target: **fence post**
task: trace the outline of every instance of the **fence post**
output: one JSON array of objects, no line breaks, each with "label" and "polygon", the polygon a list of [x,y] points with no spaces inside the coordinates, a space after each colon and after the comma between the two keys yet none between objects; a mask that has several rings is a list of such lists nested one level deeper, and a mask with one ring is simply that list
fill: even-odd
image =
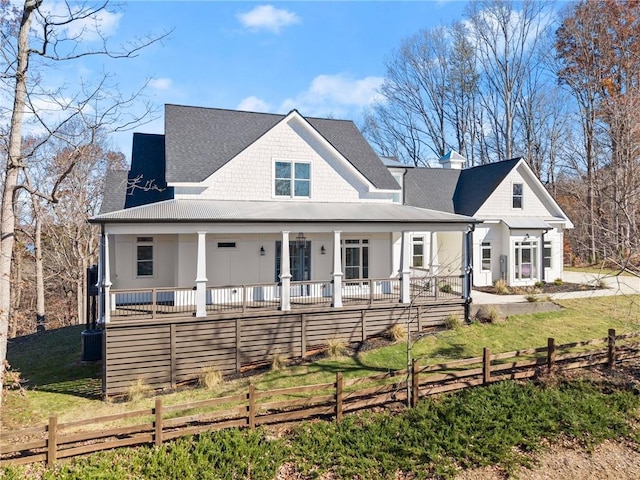
[{"label": "fence post", "polygon": [[340,422],[342,420],[343,412],[343,376],[341,372],[337,372],[336,375],[336,422]]},{"label": "fence post", "polygon": [[255,386],[252,382],[249,387],[248,404],[248,413],[249,417],[248,419],[249,427],[251,430],[255,429]]},{"label": "fence post", "polygon": [[551,373],[555,367],[556,355],[555,339],[548,337],[547,354],[547,361],[548,373]]},{"label": "fence post", "polygon": [[490,349],[484,346],[483,353],[483,383],[486,384],[490,383],[491,372],[491,368]]},{"label": "fence post", "polygon": [[418,360],[414,358],[412,362],[411,379],[411,405],[414,409],[417,405],[419,397],[419,373],[418,375],[419,367]]},{"label": "fence post", "polygon": [[608,329],[608,366],[610,369],[614,367],[616,359],[616,336],[615,329]]},{"label": "fence post", "polygon": [[57,416],[50,416],[49,419],[48,431],[47,452],[47,465],[52,466],[56,463],[57,457]]},{"label": "fence post", "polygon": [[163,416],[162,407],[162,398],[155,398],[155,408],[154,412],[155,416],[155,446],[161,446],[163,441],[163,433],[162,414]]}]

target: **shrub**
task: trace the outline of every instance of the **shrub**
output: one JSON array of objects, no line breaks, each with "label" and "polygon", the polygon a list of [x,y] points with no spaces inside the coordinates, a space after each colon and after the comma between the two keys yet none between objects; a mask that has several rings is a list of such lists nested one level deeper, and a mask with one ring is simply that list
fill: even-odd
[{"label": "shrub", "polygon": [[562,279],[560,278],[556,278],[553,283],[554,285],[559,286],[563,285],[564,283]]},{"label": "shrub", "polygon": [[389,327],[386,333],[389,338],[390,339],[395,342],[398,342],[407,338],[407,331],[406,326],[401,324],[397,323]]},{"label": "shrub", "polygon": [[439,287],[440,292],[445,293],[453,293],[453,289],[451,285],[447,283],[444,282],[440,284]]},{"label": "shrub", "polygon": [[539,297],[534,294],[528,294],[530,295],[526,295],[525,298],[528,302],[533,303],[537,302],[541,299]]},{"label": "shrub", "polygon": [[152,390],[150,386],[146,382],[143,378],[139,377],[138,376],[137,380],[130,385],[129,386],[126,391],[125,400],[128,402],[134,402],[142,399],[146,397]]},{"label": "shrub", "polygon": [[501,295],[505,295],[510,293],[510,290],[505,280],[499,279],[494,282],[494,287],[495,293]]},{"label": "shrub", "polygon": [[543,281],[536,281],[534,285],[537,289],[541,289],[545,286],[545,282]]},{"label": "shrub", "polygon": [[500,314],[495,306],[488,306],[482,305],[478,310],[475,315],[475,319],[483,323],[494,323],[500,320]]},{"label": "shrub", "polygon": [[451,313],[445,318],[444,323],[445,328],[450,329],[457,329],[461,327],[462,325],[462,321],[458,315],[453,313]]},{"label": "shrub", "polygon": [[278,371],[285,367],[287,362],[286,358],[283,354],[278,351],[276,352],[275,352],[272,358],[271,365],[271,370],[274,371]]},{"label": "shrub", "polygon": [[223,382],[223,378],[221,373],[213,366],[206,366],[201,369],[200,374],[198,378],[198,384],[199,386],[208,390],[211,390],[218,386]]},{"label": "shrub", "polygon": [[338,358],[342,356],[346,347],[346,343],[342,340],[337,338],[329,339],[326,352],[328,357],[332,359]]}]

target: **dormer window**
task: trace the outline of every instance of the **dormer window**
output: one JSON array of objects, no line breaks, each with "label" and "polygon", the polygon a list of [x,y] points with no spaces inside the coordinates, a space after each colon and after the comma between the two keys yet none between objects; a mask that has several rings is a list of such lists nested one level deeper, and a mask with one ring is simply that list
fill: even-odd
[{"label": "dormer window", "polygon": [[310,175],[311,167],[310,163],[306,162],[276,161],[275,164],[274,192],[276,197],[310,197]]},{"label": "dormer window", "polygon": [[517,209],[523,209],[523,183],[512,183],[512,208]]}]

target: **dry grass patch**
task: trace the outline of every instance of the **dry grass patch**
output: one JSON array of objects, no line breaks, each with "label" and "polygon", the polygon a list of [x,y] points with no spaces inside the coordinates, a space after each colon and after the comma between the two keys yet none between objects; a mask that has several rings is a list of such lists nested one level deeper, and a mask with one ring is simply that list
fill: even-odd
[{"label": "dry grass patch", "polygon": [[146,382],[142,377],[138,377],[136,381],[134,382],[127,388],[125,396],[125,401],[130,402],[135,402],[147,397],[153,390]]},{"label": "dry grass patch", "polygon": [[222,374],[213,366],[206,366],[201,369],[200,374],[198,378],[198,385],[202,388],[209,390],[213,390],[222,384],[223,380]]},{"label": "dry grass patch", "polygon": [[387,335],[389,339],[395,342],[406,340],[407,336],[407,330],[406,326],[398,323],[396,323],[388,328]]},{"label": "dry grass patch", "polygon": [[328,340],[326,354],[328,358],[332,359],[336,359],[342,357],[346,349],[346,344],[343,340],[336,338]]}]

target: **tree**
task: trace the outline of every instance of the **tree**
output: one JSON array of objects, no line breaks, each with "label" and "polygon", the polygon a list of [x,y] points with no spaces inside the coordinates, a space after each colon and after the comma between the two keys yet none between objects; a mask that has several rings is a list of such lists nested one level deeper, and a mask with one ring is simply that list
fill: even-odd
[{"label": "tree", "polygon": [[[9,86],[13,103],[10,115],[4,181],[0,211],[1,220],[0,229],[0,392],[6,357],[8,327],[11,303],[10,280],[16,229],[15,205],[17,194],[21,189],[55,203],[59,187],[75,166],[73,160],[59,176],[51,193],[40,192],[37,186],[25,181],[28,166],[26,161],[31,153],[22,151],[26,112],[52,137],[66,141],[72,149],[79,148],[78,139],[65,134],[63,127],[74,119],[81,118],[92,134],[100,130],[112,130],[140,123],[141,117],[124,119],[123,110],[138,98],[137,92],[128,97],[121,97],[105,77],[95,85],[83,84],[72,99],[64,99],[56,90],[48,91],[38,79],[37,70],[42,64],[76,59],[91,55],[103,55],[115,58],[134,57],[142,48],[166,36],[154,36],[137,40],[128,47],[112,48],[97,26],[95,31],[103,40],[97,48],[90,42],[82,42],[82,37],[67,28],[74,23],[91,24],[99,13],[107,10],[108,4],[65,3],[65,13],[54,13],[43,10],[43,0],[26,0],[20,12],[16,12],[6,1],[2,0],[2,73],[4,85]],[[44,96],[68,115],[64,119],[53,123],[34,108],[34,101]]]},{"label": "tree", "polygon": [[567,86],[579,108],[583,142],[584,170],[586,187],[584,200],[589,228],[587,240],[589,256],[592,262],[604,256],[627,255],[638,248],[638,199],[640,180],[638,168],[640,135],[637,124],[637,113],[640,106],[639,76],[640,68],[640,5],[636,2],[602,0],[581,2],[568,9],[556,36],[556,46],[560,63],[558,75],[562,83]]}]

